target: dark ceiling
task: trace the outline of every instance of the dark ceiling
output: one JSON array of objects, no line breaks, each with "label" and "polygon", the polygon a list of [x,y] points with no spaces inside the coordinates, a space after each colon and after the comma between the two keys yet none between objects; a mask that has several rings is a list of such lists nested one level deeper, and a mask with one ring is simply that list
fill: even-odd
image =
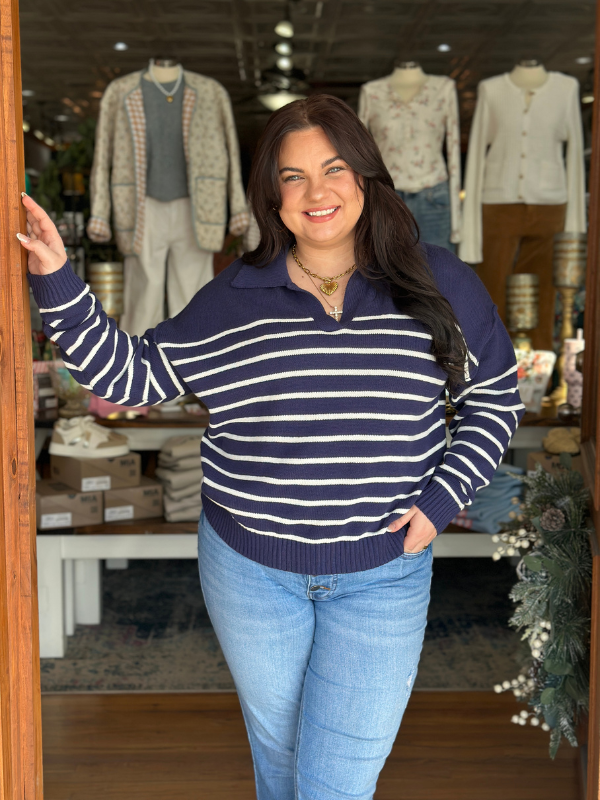
[{"label": "dark ceiling", "polygon": [[[20,0],[23,86],[36,94],[26,100],[25,113],[33,126],[56,138],[67,134],[79,119],[97,112],[98,97],[111,79],[143,67],[151,56],[174,54],[186,68],[220,80],[231,95],[243,149],[251,148],[269,113],[255,98],[262,71],[274,63],[275,25],[283,16],[286,3],[278,0]],[[590,64],[577,64],[576,59],[594,55],[595,2],[579,0],[372,0],[299,0],[292,4],[295,66],[305,70],[312,91],[327,91],[344,98],[355,108],[360,84],[390,73],[396,58],[418,60],[427,72],[452,75],[459,87],[463,133],[466,137],[478,81],[510,69],[519,58],[536,57],[551,69],[575,75],[584,85],[590,82]],[[129,48],[122,53],[112,49],[115,42],[125,42]],[[450,44],[450,52],[438,52],[439,44]],[[56,115],[67,115],[70,121],[56,122]]]}]

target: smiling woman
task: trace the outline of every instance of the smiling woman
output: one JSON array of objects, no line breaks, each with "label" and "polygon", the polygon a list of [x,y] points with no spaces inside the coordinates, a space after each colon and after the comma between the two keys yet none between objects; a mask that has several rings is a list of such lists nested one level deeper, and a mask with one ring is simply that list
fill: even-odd
[{"label": "smiling woman", "polygon": [[[334,97],[318,96],[291,104],[271,116],[255,157],[248,191],[262,236],[259,245],[205,286],[182,313],[137,338],[119,330],[65,261],[63,244],[49,216],[27,196],[28,235],[19,238],[29,253],[30,282],[50,338],[58,344],[74,377],[97,395],[124,405],[148,405],[193,392],[210,408],[210,424],[202,442],[203,510],[199,531],[199,566],[206,606],[236,684],[253,752],[258,800],[371,800],[380,771],[393,744],[415,679],[427,619],[433,539],[493,476],[522,414],[513,347],[486,290],[472,270],[443,248],[420,244],[414,220],[396,193],[373,139],[349,107]],[[451,425],[452,445],[446,446],[445,388],[458,412]]]}]

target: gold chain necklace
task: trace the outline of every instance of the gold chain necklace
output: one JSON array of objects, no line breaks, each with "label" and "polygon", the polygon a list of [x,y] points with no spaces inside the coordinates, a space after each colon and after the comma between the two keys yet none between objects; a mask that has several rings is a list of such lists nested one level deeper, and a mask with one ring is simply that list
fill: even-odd
[{"label": "gold chain necklace", "polygon": [[356,264],[353,264],[350,268],[336,276],[328,277],[322,277],[315,273],[311,272],[301,263],[296,254],[296,247],[295,243],[292,247],[292,254],[295,261],[300,268],[307,274],[322,281],[322,284],[318,287],[320,291],[329,296],[331,296],[338,288],[338,284],[335,280],[350,273],[356,268]]},{"label": "gold chain necklace", "polygon": [[[343,312],[343,306],[339,309],[336,304],[334,307],[329,301],[324,298],[323,299],[332,310],[326,313],[331,316],[334,317],[337,322],[339,322]],[[318,288],[316,283],[311,279],[311,281],[316,288]]]}]

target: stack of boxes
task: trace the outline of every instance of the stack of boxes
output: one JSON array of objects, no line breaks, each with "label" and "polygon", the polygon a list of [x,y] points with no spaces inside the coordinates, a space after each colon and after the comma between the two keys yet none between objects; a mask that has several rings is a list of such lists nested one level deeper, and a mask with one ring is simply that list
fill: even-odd
[{"label": "stack of boxes", "polygon": [[50,455],[51,479],[37,482],[37,527],[42,530],[98,524],[105,522],[163,517],[163,492],[161,484],[141,475],[141,454],[132,452],[123,456],[112,458],[86,458]]}]

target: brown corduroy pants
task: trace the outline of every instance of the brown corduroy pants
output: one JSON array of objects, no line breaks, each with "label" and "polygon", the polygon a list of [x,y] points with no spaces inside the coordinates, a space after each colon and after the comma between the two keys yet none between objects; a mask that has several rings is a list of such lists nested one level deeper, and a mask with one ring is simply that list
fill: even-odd
[{"label": "brown corduroy pants", "polygon": [[477,266],[477,272],[497,306],[502,319],[506,324],[506,280],[509,275],[517,273],[532,273],[539,275],[539,325],[531,333],[533,349],[552,350],[555,298],[552,272],[554,235],[564,230],[566,205],[534,205],[522,203],[509,204],[482,204],[483,240],[483,262]]}]

